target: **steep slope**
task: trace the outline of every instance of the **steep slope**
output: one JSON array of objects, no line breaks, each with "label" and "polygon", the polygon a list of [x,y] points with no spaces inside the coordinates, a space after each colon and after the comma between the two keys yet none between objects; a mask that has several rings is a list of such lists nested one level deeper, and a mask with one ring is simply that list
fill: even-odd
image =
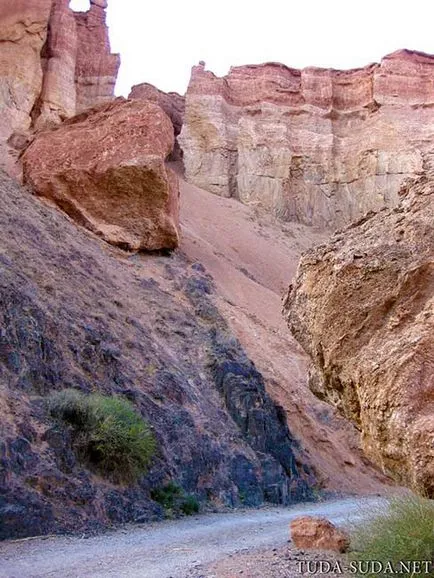
[{"label": "steep slope", "polygon": [[[200,263],[191,263],[180,253],[169,255],[129,255],[106,244],[54,208],[44,204],[1,173],[0,178],[0,452],[0,538],[72,530],[87,530],[122,521],[143,521],[164,515],[161,507],[150,499],[150,492],[172,480],[204,502],[216,505],[286,503],[309,496],[315,477],[286,424],[284,412],[273,404],[264,387],[264,380],[233,335],[214,303],[216,288]],[[154,428],[158,449],[149,473],[133,486],[116,485],[85,469],[72,450],[70,431],[55,424],[49,416],[45,400],[50,392],[69,387],[127,397]]]},{"label": "steep slope", "polygon": [[235,200],[219,197],[188,184],[181,178],[181,224],[182,228],[181,249],[192,259],[197,259],[204,264],[215,280],[218,306],[229,325],[265,378],[267,390],[285,410],[292,431],[304,449],[319,479],[328,490],[342,492],[370,492],[379,490],[386,479],[373,468],[361,451],[358,431],[333,408],[316,398],[307,387],[307,357],[290,334],[283,319],[281,298],[294,276],[301,253],[316,243],[326,239],[323,234],[300,224],[282,224],[241,204]]},{"label": "steep slope", "polygon": [[392,472],[396,479],[429,496],[434,497],[434,231],[434,173],[429,169],[415,184],[406,186],[401,192],[403,199],[398,208],[369,215],[332,237],[331,241],[306,253],[302,259],[294,286],[289,293],[285,305],[286,315],[290,328],[312,360],[310,388],[320,397],[329,401],[356,423],[362,432],[363,448],[384,470]]}]

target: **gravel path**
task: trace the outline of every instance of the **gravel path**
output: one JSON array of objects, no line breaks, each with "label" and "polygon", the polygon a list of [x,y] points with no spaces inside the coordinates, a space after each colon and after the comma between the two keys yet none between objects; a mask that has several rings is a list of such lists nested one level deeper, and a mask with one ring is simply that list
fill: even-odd
[{"label": "gravel path", "polygon": [[0,578],[47,578],[51,577],[68,578],[189,578],[197,573],[198,568],[235,553],[244,553],[263,548],[280,548],[288,542],[288,521],[300,515],[324,515],[335,523],[347,525],[368,516],[373,507],[383,502],[380,498],[351,498],[316,504],[304,504],[286,508],[270,508],[197,516],[178,520],[119,529],[112,533],[89,538],[65,537],[40,538],[24,541],[6,542],[0,543]]}]

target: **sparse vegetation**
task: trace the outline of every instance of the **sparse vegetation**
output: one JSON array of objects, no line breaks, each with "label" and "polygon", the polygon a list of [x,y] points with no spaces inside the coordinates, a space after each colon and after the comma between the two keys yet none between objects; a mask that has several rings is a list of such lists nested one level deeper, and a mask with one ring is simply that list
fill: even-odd
[{"label": "sparse vegetation", "polygon": [[96,394],[86,395],[76,390],[68,389],[52,394],[49,399],[49,411],[54,418],[70,426],[72,430],[74,447],[80,459],[97,472],[115,482],[135,482],[141,474],[145,473],[156,450],[155,439],[148,425],[138,413],[130,402],[124,399]]},{"label": "sparse vegetation", "polygon": [[[385,570],[388,561],[396,571],[399,565],[400,575],[404,577],[410,577],[413,572],[407,572],[405,566],[401,567],[399,562],[434,560],[434,501],[415,496],[406,496],[392,499],[389,505],[379,508],[378,514],[371,521],[356,529],[352,536],[353,550],[350,557],[365,571],[369,566],[363,564],[374,560],[382,563]],[[434,577],[434,569],[431,564],[430,573],[423,573],[427,577]],[[362,571],[363,576],[373,576],[375,572]],[[394,574],[382,571],[382,576],[386,577]]]},{"label": "sparse vegetation", "polygon": [[199,512],[199,504],[197,500],[194,496],[190,495],[189,495],[185,497],[180,506],[181,511],[186,515],[192,515]]},{"label": "sparse vegetation", "polygon": [[176,514],[182,513],[186,515],[192,515],[199,511],[199,504],[196,498],[192,495],[186,495],[183,489],[178,485],[171,481],[163,487],[155,489],[151,492],[152,499],[161,504],[164,508],[168,517],[171,517]]}]

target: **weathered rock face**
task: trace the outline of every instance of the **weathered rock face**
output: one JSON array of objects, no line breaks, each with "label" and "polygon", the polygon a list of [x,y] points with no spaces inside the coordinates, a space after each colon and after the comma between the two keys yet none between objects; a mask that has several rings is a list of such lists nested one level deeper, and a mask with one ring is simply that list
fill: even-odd
[{"label": "weathered rock face", "polygon": [[175,140],[175,144],[174,149],[169,160],[174,161],[178,161],[182,159],[182,151],[179,145],[177,138],[181,132],[184,119],[185,109],[185,97],[182,96],[175,92],[166,93],[148,83],[143,83],[132,88],[129,98],[134,99],[141,99],[148,100],[157,104],[164,110],[171,120],[174,128]]},{"label": "weathered rock face", "polygon": [[78,43],[75,75],[77,91],[76,113],[81,112],[91,107],[112,99],[116,82],[120,61],[119,55],[111,53],[105,10],[107,6],[106,0],[91,0],[91,6],[88,12],[75,14],[77,29],[77,37]]},{"label": "weathered rock face", "polygon": [[165,167],[165,160],[173,146],[173,130],[169,118],[157,105],[144,101],[127,101],[121,98],[66,121],[60,127],[38,134],[23,156],[24,182],[30,185],[38,194],[52,201],[77,221],[112,244],[134,250],[144,249],[151,250],[175,248],[178,244],[179,187],[176,175]]},{"label": "weathered rock face", "polygon": [[0,165],[12,174],[16,158],[26,141],[26,136],[31,127],[40,128],[48,124],[57,123],[89,107],[113,98],[114,86],[120,61],[119,55],[111,55],[105,18],[104,3],[94,1],[88,13],[75,13],[70,9],[68,0],[14,0],[14,2],[3,2],[0,7]]},{"label": "weathered rock face", "polygon": [[373,213],[333,237],[330,243],[307,252],[300,263],[296,280],[285,302],[284,309],[291,330],[313,361],[309,387],[320,397],[334,404],[361,428],[363,448],[369,456],[399,480],[430,496],[434,496],[434,173],[429,171],[403,192],[404,197],[398,208]]},{"label": "weathered rock face", "polygon": [[76,97],[75,74],[78,43],[77,39],[75,15],[69,8],[69,0],[55,0],[52,4],[46,35],[46,40],[40,55],[41,59],[40,64],[43,74],[42,85],[38,98],[35,102],[32,111],[32,119],[36,128],[59,121],[74,115],[76,110]]},{"label": "weathered rock face", "polygon": [[296,548],[301,549],[310,549],[329,550],[343,553],[347,551],[349,547],[350,541],[348,535],[337,528],[328,520],[324,518],[307,516],[294,519],[290,525],[290,531],[292,540]]},{"label": "weathered rock face", "polygon": [[239,198],[242,202],[258,204],[285,220],[296,220],[317,226],[335,228],[358,218],[367,211],[397,204],[399,190],[405,179],[419,174],[422,170],[423,158],[434,136],[434,56],[403,50],[385,57],[382,62],[362,69],[342,71],[309,68],[299,71],[277,63],[232,68],[226,77],[220,78],[205,70],[203,64],[194,67],[186,99],[186,117],[180,140],[183,149],[187,180],[219,195]]},{"label": "weathered rock face", "polygon": [[31,112],[41,90],[43,75],[40,55],[46,39],[47,29],[51,7],[51,0],[19,0],[12,2],[1,2],[0,7],[0,162],[11,172],[14,160],[8,157],[9,148],[7,141],[16,131],[26,131],[31,125]]}]

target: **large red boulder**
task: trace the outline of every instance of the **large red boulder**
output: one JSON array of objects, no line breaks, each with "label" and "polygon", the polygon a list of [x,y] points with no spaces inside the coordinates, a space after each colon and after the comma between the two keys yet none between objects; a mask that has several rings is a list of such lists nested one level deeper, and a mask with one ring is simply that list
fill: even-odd
[{"label": "large red boulder", "polygon": [[307,549],[330,550],[343,553],[347,551],[350,543],[347,534],[332,524],[329,520],[319,517],[304,516],[295,519],[290,523],[291,538],[296,548],[303,549]]},{"label": "large red boulder", "polygon": [[59,127],[38,134],[23,156],[24,181],[39,195],[53,202],[79,223],[100,236],[109,243],[131,250],[147,250],[174,249],[178,244],[179,187],[176,175],[165,166],[165,160],[172,150],[174,138],[172,124],[166,114],[156,104],[139,100],[129,101],[121,98],[68,120]]}]

